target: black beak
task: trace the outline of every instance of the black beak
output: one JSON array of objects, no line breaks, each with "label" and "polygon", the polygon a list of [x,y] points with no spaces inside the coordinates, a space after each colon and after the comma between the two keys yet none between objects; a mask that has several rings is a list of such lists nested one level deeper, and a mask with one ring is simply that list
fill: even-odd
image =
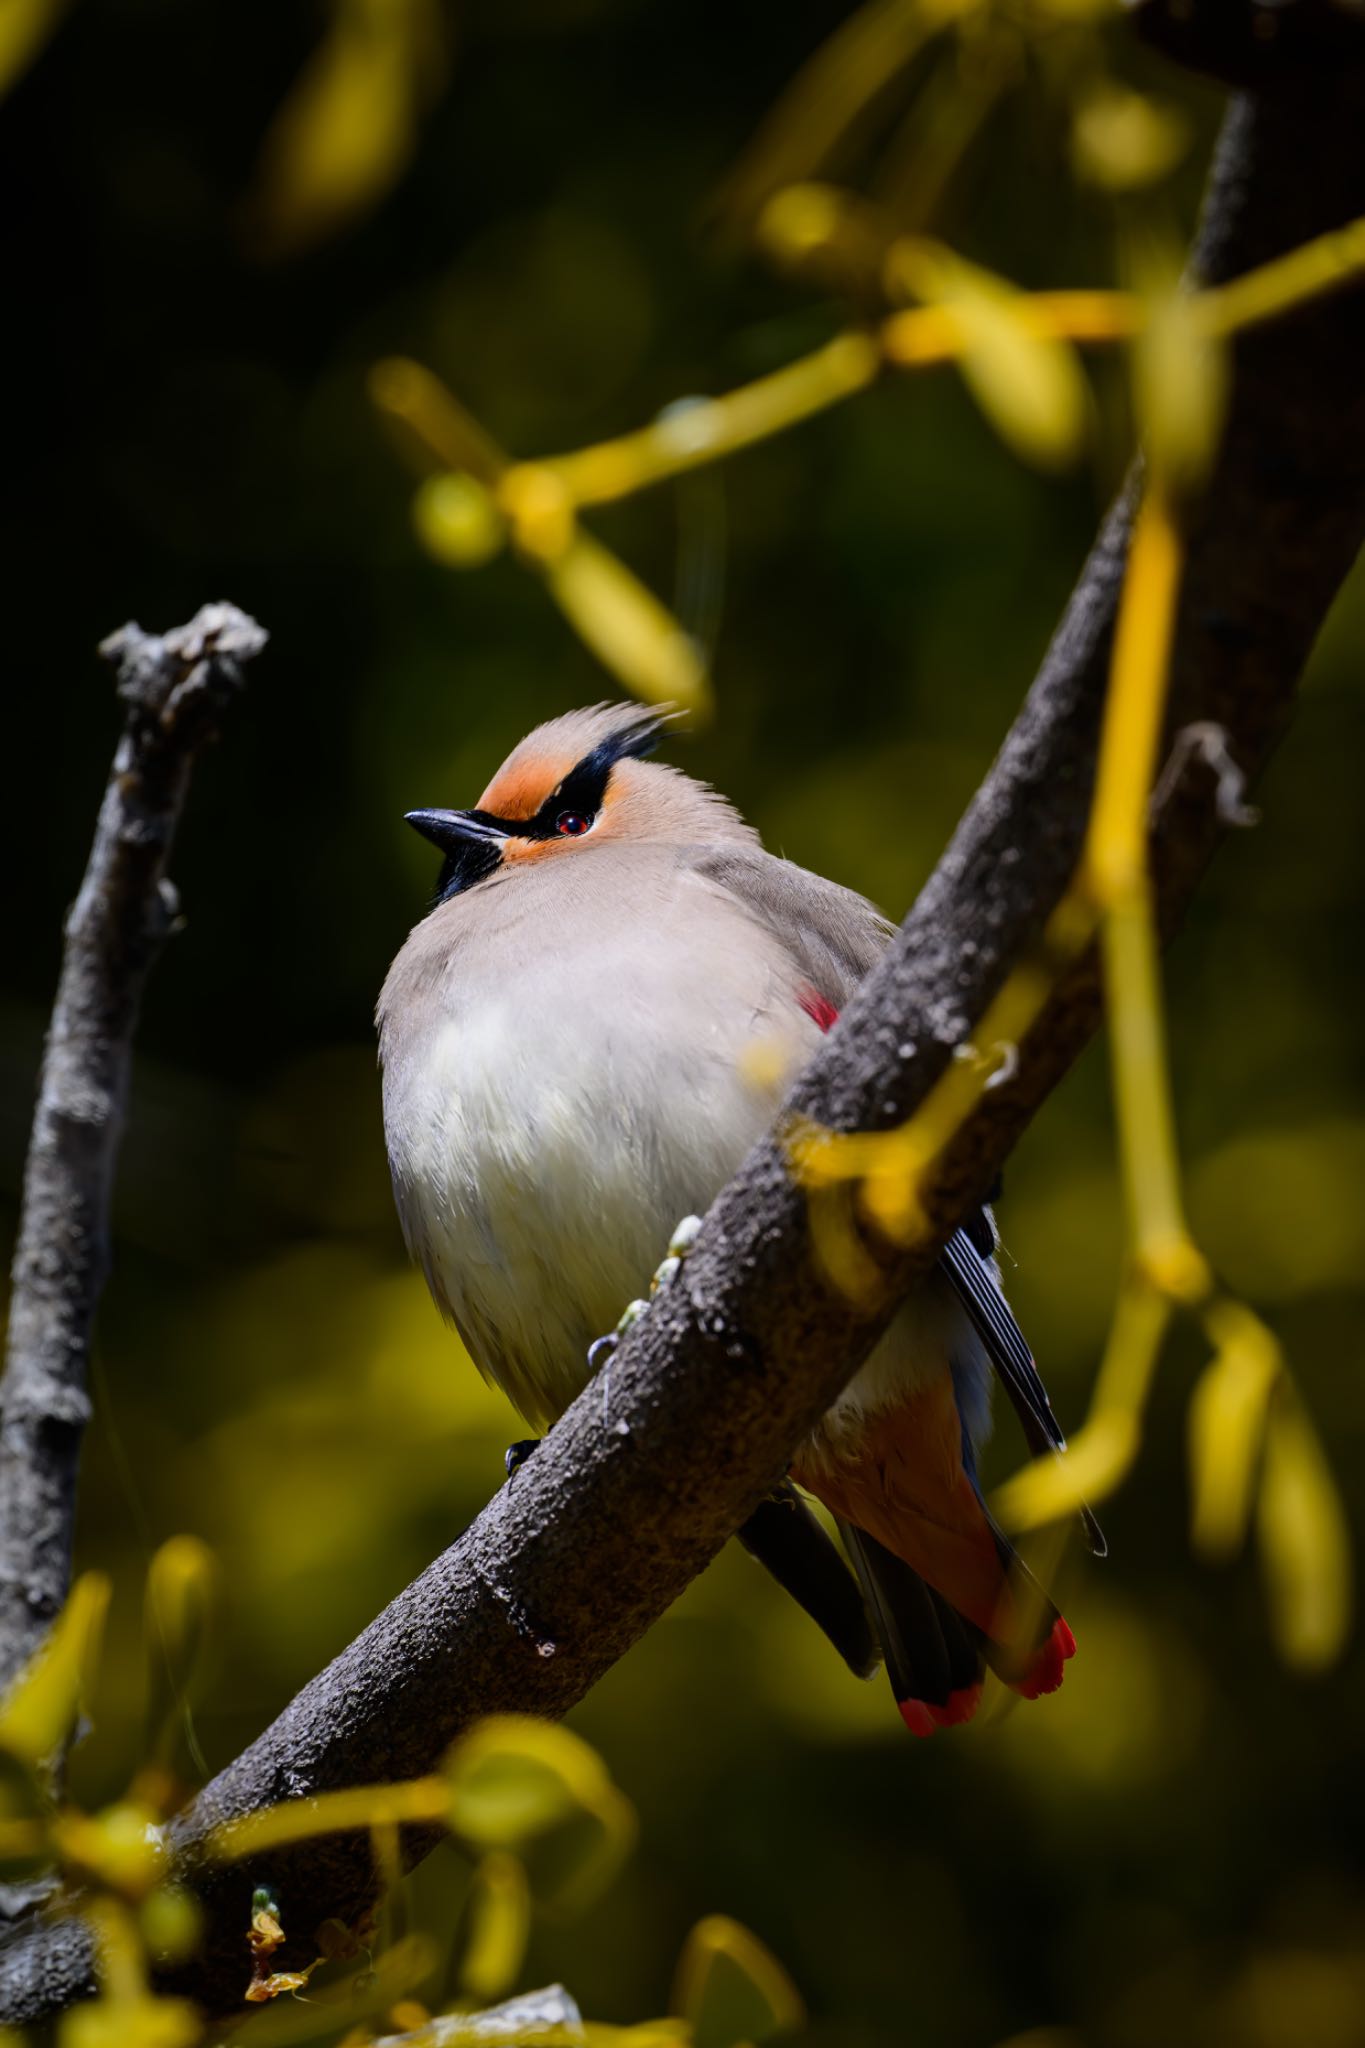
[{"label": "black beak", "polygon": [[500,842],[505,835],[478,813],[432,809],[418,809],[405,814],[405,821],[446,855],[455,855],[472,844],[491,845]]},{"label": "black beak", "polygon": [[437,886],[437,899],[442,902],[479,882],[498,868],[501,847],[508,835],[498,822],[479,812],[423,809],[405,813],[405,821],[443,852],[444,859]]}]

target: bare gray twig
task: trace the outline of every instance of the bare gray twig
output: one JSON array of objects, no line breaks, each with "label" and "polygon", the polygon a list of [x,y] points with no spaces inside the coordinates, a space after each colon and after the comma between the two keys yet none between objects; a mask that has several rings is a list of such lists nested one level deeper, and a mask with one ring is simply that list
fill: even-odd
[{"label": "bare gray twig", "polygon": [[163,637],[129,624],[105,641],[100,651],[116,668],[125,717],[80,891],[67,920],[59,986],[49,1028],[25,1172],[0,1403],[0,1690],[10,1682],[37,1648],[68,1590],[79,1450],[89,1410],[86,1369],[92,1323],[107,1272],[109,1201],[129,1076],[132,1040],[147,972],[176,915],[176,897],[164,870],[195,760],[242,684],[242,667],[266,645],[264,631],[233,606],[216,603]]}]

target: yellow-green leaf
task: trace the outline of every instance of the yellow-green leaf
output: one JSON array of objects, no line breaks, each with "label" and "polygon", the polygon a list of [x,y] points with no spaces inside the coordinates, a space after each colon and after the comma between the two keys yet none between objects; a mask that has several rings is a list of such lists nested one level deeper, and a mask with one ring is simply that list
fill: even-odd
[{"label": "yellow-green leaf", "polygon": [[855,128],[870,103],[883,93],[935,33],[956,17],[974,12],[981,0],[864,0],[820,47],[787,88],[731,174],[721,202],[734,224],[746,229],[767,199],[784,187],[822,171],[836,160],[845,137]]},{"label": "yellow-green leaf", "polygon": [[149,1568],[143,1605],[149,1680],[147,1725],[149,1753],[164,1764],[194,1699],[217,1603],[218,1577],[216,1561],[207,1545],[193,1535],[173,1536],[157,1550]]},{"label": "yellow-green leaf", "polygon": [[524,1866],[516,1856],[504,1851],[491,1851],[477,1868],[467,1908],[465,1949],[460,1964],[460,1988],[467,1997],[489,2000],[504,1995],[512,1986],[523,1962],[530,1929],[530,1890]]},{"label": "yellow-green leaf", "polygon": [[211,1855],[223,1862],[237,1861],[271,1849],[331,1833],[405,1825],[438,1823],[445,1818],[448,1800],[443,1780],[433,1777],[356,1788],[288,1801],[224,1823],[213,1831],[209,1845]]},{"label": "yellow-green leaf", "polygon": [[497,486],[510,466],[506,454],[439,378],[423,365],[407,357],[387,357],[373,364],[367,380],[368,395],[378,411],[398,433],[407,451],[424,469],[434,462],[446,470],[469,475],[489,491]]},{"label": "yellow-green leaf", "polygon": [[0,7],[0,96],[7,92],[32,62],[54,30],[67,5],[67,0],[5,0]]},{"label": "yellow-green leaf", "polygon": [[1113,1411],[1092,1417],[1071,1440],[1068,1451],[1043,1454],[1002,1485],[991,1498],[991,1507],[1005,1528],[1014,1532],[1038,1528],[1078,1512],[1084,1505],[1098,1503],[1114,1491],[1130,1470],[1140,1444],[1140,1427],[1135,1416]]},{"label": "yellow-green leaf", "polygon": [[[586,2022],[578,2034],[566,2034],[560,2042],[547,2041],[543,2048],[693,2048],[691,2032],[685,2021],[667,2017],[620,2027],[598,2022]],[[529,2040],[525,2048],[533,2048]]]},{"label": "yellow-green leaf", "polygon": [[443,85],[446,73],[443,20],[437,0],[333,0],[331,25],[277,115],[264,143],[250,217],[265,254],[289,255],[322,240],[378,203],[410,161],[420,115]]},{"label": "yellow-green leaf", "polygon": [[673,2001],[678,2012],[692,2026],[694,2048],[740,2048],[740,2044],[756,2044],[802,2025],[805,2015],[800,1995],[781,1964],[759,1940],[736,1921],[716,1914],[701,1921],[691,1932],[680,1957]]},{"label": "yellow-green leaf", "polygon": [[608,1786],[594,1807],[583,1806],[524,1845],[521,1851],[536,1904],[562,1914],[576,1913],[587,1908],[605,1891],[630,1853],[636,1838],[636,1817],[630,1802],[614,1787]]},{"label": "yellow-green leaf", "polygon": [[454,1833],[482,1848],[516,1848],[579,1811],[598,1812],[616,1793],[603,1762],[588,1745],[562,1727],[529,1715],[488,1716],[452,1747],[443,1769],[448,1791],[448,1824]]},{"label": "yellow-green leaf", "polygon": [[1125,191],[1158,181],[1173,169],[1188,148],[1189,124],[1176,109],[1145,95],[1108,83],[1085,99],[1075,115],[1072,139],[1073,160],[1079,177],[1108,191]]},{"label": "yellow-green leaf", "polygon": [[98,1999],[78,2005],[61,2017],[58,2030],[59,2048],[192,2048],[202,2040],[202,2022],[197,2009],[187,2001],[147,1994],[124,2000]]},{"label": "yellow-green leaf", "polygon": [[700,716],[710,710],[710,686],[700,651],[677,620],[616,557],[579,528],[565,551],[545,568],[546,581],[554,598],[589,647],[629,690],[646,701],[671,703]]},{"label": "yellow-green leaf", "polygon": [[886,260],[887,283],[892,290],[950,311],[962,334],[961,370],[974,398],[1001,437],[1022,459],[1049,470],[1072,463],[1083,447],[1089,406],[1086,382],[1076,350],[1068,341],[1038,332],[1026,317],[1024,296],[1005,280],[968,262],[939,244],[907,237],[894,245]]},{"label": "yellow-green leaf", "polygon": [[464,569],[481,566],[500,550],[507,537],[506,523],[490,492],[471,475],[447,472],[431,477],[420,487],[413,505],[414,524],[420,541],[435,559],[449,566]]},{"label": "yellow-green leaf", "polygon": [[110,1583],[105,1573],[87,1572],[77,1581],[51,1631],[0,1707],[0,1748],[34,1766],[55,1753],[68,1739],[82,1704],[88,1700],[110,1595]]},{"label": "yellow-green leaf", "polygon": [[155,1885],[164,1868],[165,1854],[153,1811],[133,1800],[123,1800],[91,1815],[70,1807],[58,1813],[51,1826],[52,1841],[60,1861],[79,1876],[94,1879],[102,1888],[139,1900]]},{"label": "yellow-green leaf", "polygon": [[1353,1595],[1353,1572],[1349,1532],[1335,1482],[1309,1415],[1286,1387],[1272,1409],[1267,1432],[1263,1472],[1257,1507],[1257,1527],[1274,1637],[1285,1662],[1305,1672],[1328,1667],[1341,1652],[1350,1624]]},{"label": "yellow-green leaf", "polygon": [[1262,1322],[1240,1304],[1223,1301],[1210,1310],[1207,1321],[1220,1349],[1197,1383],[1189,1411],[1189,1449],[1192,1497],[1192,1540],[1197,1551],[1214,1560],[1232,1556],[1245,1537],[1268,1406],[1283,1365],[1279,1347]]},{"label": "yellow-green leaf", "polygon": [[203,1913],[197,1897],[185,1887],[173,1883],[159,1885],[143,1900],[139,1909],[139,1924],[148,1955],[155,1963],[174,1966],[184,1962],[196,1951],[202,1935]]}]

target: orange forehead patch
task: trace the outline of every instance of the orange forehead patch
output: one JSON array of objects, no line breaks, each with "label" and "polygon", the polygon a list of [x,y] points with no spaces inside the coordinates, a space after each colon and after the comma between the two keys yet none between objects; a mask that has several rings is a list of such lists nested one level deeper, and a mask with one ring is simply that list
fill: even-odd
[{"label": "orange forehead patch", "polygon": [[520,821],[534,817],[546,799],[577,763],[572,755],[553,755],[509,764],[498,772],[480,797],[477,808],[506,819]]}]

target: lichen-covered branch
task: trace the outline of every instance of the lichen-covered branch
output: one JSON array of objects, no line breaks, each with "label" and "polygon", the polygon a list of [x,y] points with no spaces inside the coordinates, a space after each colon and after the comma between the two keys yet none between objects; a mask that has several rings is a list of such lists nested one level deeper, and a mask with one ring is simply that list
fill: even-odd
[{"label": "lichen-covered branch", "polygon": [[86,1371],[92,1325],[108,1267],[109,1202],[130,1070],[132,1040],[147,972],[176,914],[176,899],[164,870],[195,760],[241,687],[243,665],[262,649],[266,635],[230,604],[204,606],[191,623],[159,638],[130,623],[107,640],[100,651],[116,668],[125,717],[80,891],[67,919],[60,981],[49,1028],[25,1172],[0,1399],[0,1690],[16,1676],[42,1639],[68,1590],[79,1451],[89,1410]]},{"label": "lichen-covered branch", "polygon": [[[793,1448],[871,1347],[901,1294],[937,1255],[933,1242],[881,1256],[881,1297],[854,1303],[830,1291],[810,1257],[806,1203],[779,1140],[760,1143],[712,1209],[688,1266],[522,1470],[455,1545],[395,1601],[178,1819],[173,1847],[206,1905],[206,1945],[178,1986],[224,2014],[241,1998],[251,1887],[269,1881],[299,1961],[323,1917],[357,1918],[375,1891],[367,1838],[336,1835],[225,1870],[205,1860],[216,1825],[269,1804],[348,1785],[418,1776],[476,1716],[505,1708],[563,1714],[665,1609],[784,1471]],[[1238,342],[1235,393],[1222,457],[1191,527],[1174,662],[1172,724],[1218,727],[1222,749],[1187,748],[1156,825],[1153,866],[1168,929],[1227,823],[1219,758],[1254,778],[1284,727],[1305,656],[1365,531],[1365,310],[1340,297]],[[1109,517],[1016,725],[898,939],[797,1085],[790,1107],[836,1129],[884,1129],[909,1118],[1043,927],[1075,869],[1089,816],[1102,703],[1130,515],[1127,496]],[[1211,282],[1241,271],[1365,210],[1360,86],[1327,77],[1292,81],[1275,99],[1233,103],[1215,163],[1195,263]],[[1100,1019],[1095,962],[1086,959],[1058,987],[1005,1083],[986,1092],[958,1133],[928,1199],[941,1235],[959,1222]],[[0,2015],[21,2022],[51,2012],[90,1983],[89,1936],[70,1920],[38,1927],[0,1954]]]}]

